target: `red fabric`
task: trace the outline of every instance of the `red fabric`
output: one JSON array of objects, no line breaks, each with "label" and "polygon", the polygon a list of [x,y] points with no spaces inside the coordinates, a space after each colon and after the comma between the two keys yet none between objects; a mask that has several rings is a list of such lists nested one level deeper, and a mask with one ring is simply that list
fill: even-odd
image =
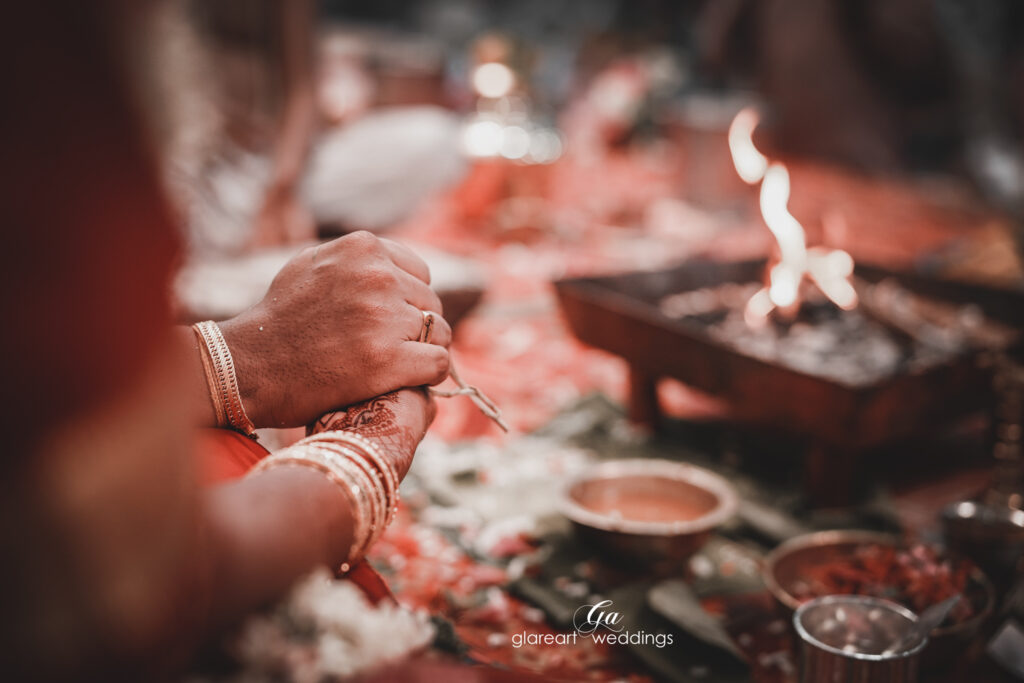
[{"label": "red fabric", "polygon": [[397,600],[393,594],[384,578],[366,561],[360,561],[343,577],[351,581],[361,589],[368,600],[375,605],[383,601],[397,604]]},{"label": "red fabric", "polygon": [[241,477],[270,452],[257,442],[235,431],[223,429],[203,429],[197,447],[198,466],[201,485],[209,486]]}]

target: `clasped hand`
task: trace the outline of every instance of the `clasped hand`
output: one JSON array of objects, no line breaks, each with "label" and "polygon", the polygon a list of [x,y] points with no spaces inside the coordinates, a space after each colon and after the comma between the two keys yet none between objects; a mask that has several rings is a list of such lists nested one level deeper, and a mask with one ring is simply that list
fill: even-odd
[{"label": "clasped hand", "polygon": [[[262,302],[220,325],[235,362],[240,392],[250,418],[259,427],[290,427],[308,424],[329,411],[403,388],[438,384],[448,376],[451,329],[441,317],[441,301],[431,289],[429,267],[408,248],[365,232],[358,232],[302,250],[276,276]],[[438,313],[429,343],[418,342],[425,310]]]}]

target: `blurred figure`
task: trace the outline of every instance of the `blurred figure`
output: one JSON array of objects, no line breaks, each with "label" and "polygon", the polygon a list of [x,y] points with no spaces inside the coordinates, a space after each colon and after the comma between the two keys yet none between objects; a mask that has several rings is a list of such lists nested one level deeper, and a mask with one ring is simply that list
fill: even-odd
[{"label": "blurred figure", "polygon": [[154,79],[147,93],[152,117],[156,119],[165,148],[170,183],[186,224],[190,247],[200,254],[233,254],[252,248],[312,241],[317,231],[314,218],[299,196],[307,158],[318,123],[315,87],[315,8],[312,0],[282,3],[266,2],[159,0],[146,10],[148,22],[144,32],[151,44],[139,46],[139,52],[151,60],[141,80]]},{"label": "blurred figure", "polygon": [[818,155],[870,169],[923,168],[960,168],[971,140],[988,137],[1019,139],[1024,126],[1024,43],[1021,39],[1024,15],[1018,3],[1008,0],[965,2],[958,0],[772,0],[758,4],[742,0],[705,3],[696,31],[703,69],[712,79],[735,79],[745,71],[751,72],[773,108],[777,146],[789,152]]},{"label": "blurred figure", "polygon": [[[157,77],[148,87],[148,98],[166,147],[170,184],[181,211],[191,253],[205,259],[238,255],[251,249],[313,241],[319,228],[333,234],[361,229],[383,230],[398,222],[427,198],[457,182],[466,167],[459,153],[459,117],[436,106],[395,106],[374,110],[382,95],[366,61],[378,58],[373,46],[381,37],[332,29],[321,39],[316,8],[312,0],[293,3],[171,0],[159,0],[151,10],[147,31],[152,43],[139,51],[148,55],[147,71]],[[429,175],[419,172],[426,164],[434,169]]]},{"label": "blurred figure", "polygon": [[[160,188],[158,166],[126,84],[139,7],[115,0],[91,5],[18,4],[5,8],[0,25],[0,55],[12,66],[0,78],[8,102],[0,122],[0,205],[7,230],[0,309],[10,332],[0,337],[0,362],[4,367],[0,422],[6,439],[0,466],[0,534],[7,559],[0,567],[0,669],[9,680],[154,680],[182,665],[197,645],[250,610],[278,597],[294,580],[319,564],[345,569],[360,558],[386,509],[350,492],[339,465],[313,467],[310,442],[345,436],[375,455],[373,468],[401,480],[433,415],[433,402],[419,386],[439,382],[447,375],[450,335],[424,263],[403,247],[360,233],[301,251],[276,278],[264,302],[219,327],[235,364],[237,403],[220,403],[206,364],[225,365],[191,330],[172,328],[167,291],[180,243]],[[197,426],[221,424],[224,410],[254,427],[311,424],[312,436],[261,463],[262,471],[217,488],[200,489],[195,463]],[[388,496],[398,484],[386,477],[388,489],[370,481],[366,496]],[[218,431],[230,442],[260,447],[234,431]]]}]

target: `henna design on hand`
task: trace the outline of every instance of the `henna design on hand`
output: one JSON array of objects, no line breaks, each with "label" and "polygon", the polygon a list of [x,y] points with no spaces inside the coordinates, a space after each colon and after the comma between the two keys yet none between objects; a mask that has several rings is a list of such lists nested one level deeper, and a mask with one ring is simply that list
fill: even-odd
[{"label": "henna design on hand", "polygon": [[414,429],[400,423],[392,406],[399,406],[399,395],[396,391],[322,416],[307,430],[308,434],[337,430],[354,432],[373,441],[388,458],[392,460],[401,476],[408,470],[419,441],[419,436]]},{"label": "henna design on hand", "polygon": [[392,393],[369,400],[349,407],[342,411],[329,413],[319,418],[312,429],[312,433],[334,430],[343,430],[357,432],[368,438],[373,438],[393,435],[399,428],[396,423],[395,412],[387,405],[398,403],[398,394]]}]

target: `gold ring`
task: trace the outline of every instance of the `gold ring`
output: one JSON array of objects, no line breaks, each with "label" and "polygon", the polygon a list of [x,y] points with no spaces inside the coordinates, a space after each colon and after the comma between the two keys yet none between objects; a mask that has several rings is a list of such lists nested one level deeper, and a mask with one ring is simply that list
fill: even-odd
[{"label": "gold ring", "polygon": [[430,343],[430,342],[435,321],[434,313],[429,311],[422,311],[423,320],[421,330],[419,336],[418,341],[422,343]]}]

